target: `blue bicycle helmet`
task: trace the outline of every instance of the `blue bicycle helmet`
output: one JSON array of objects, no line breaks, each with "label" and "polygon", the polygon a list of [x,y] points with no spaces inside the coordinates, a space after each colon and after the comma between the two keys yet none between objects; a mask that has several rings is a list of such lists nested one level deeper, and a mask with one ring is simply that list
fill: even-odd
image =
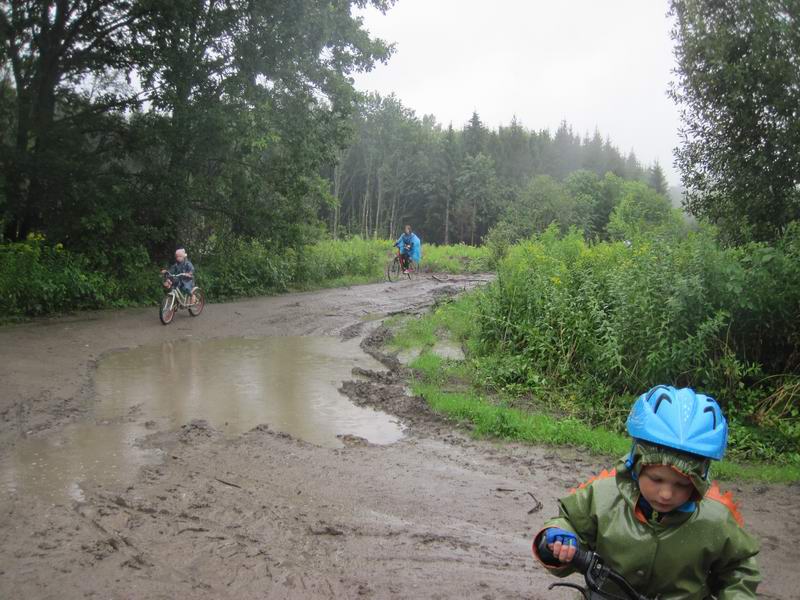
[{"label": "blue bicycle helmet", "polygon": [[727,423],[717,402],[711,397],[696,393],[690,388],[677,389],[671,386],[658,385],[639,397],[633,407],[627,421],[627,432],[636,440],[641,440],[714,460],[720,460],[724,454],[727,442]]}]

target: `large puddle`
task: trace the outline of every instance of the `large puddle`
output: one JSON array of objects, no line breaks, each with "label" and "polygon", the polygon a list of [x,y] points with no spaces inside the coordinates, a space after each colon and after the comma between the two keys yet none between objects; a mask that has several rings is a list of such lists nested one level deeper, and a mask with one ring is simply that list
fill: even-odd
[{"label": "large puddle", "polygon": [[375,444],[389,444],[402,437],[402,426],[386,413],[356,406],[337,391],[343,380],[350,379],[353,366],[378,370],[384,367],[360,350],[357,339],[344,342],[335,337],[275,337],[271,338],[168,342],[109,355],[99,363],[95,377],[96,402],[89,422],[70,426],[50,436],[21,440],[10,455],[0,460],[0,480],[6,489],[21,494],[35,494],[55,502],[82,498],[81,482],[90,481],[96,485],[115,485],[132,481],[138,468],[162,460],[160,451],[140,448],[135,442],[155,429],[166,430],[195,419],[204,419],[218,429],[232,435],[245,432],[260,424],[321,446],[338,447],[342,445],[337,436],[347,434],[363,437]]}]

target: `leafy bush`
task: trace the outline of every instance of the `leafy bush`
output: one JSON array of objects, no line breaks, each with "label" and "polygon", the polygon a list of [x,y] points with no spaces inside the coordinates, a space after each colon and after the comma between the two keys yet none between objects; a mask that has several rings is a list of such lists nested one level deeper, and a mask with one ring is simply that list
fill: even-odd
[{"label": "leafy bush", "polygon": [[800,360],[800,259],[800,233],[793,227],[776,247],[753,244],[731,249],[720,248],[712,232],[706,229],[677,239],[650,235],[623,242],[587,243],[577,231],[561,237],[553,227],[543,235],[513,247],[499,268],[497,281],[482,294],[477,310],[479,367],[486,383],[518,395],[528,395],[594,423],[620,428],[634,396],[660,382],[691,386],[717,396],[734,425],[733,446],[745,456],[767,458],[772,453],[800,453],[797,425],[800,386],[795,386]]},{"label": "leafy bush", "polygon": [[211,249],[208,256],[195,261],[198,284],[205,288],[208,298],[217,299],[268,294],[287,290],[294,278],[296,269],[296,255],[291,249],[274,248],[267,243],[257,241],[234,238],[218,241]]},{"label": "leafy bush", "polygon": [[624,192],[618,204],[612,210],[607,228],[607,233],[611,239],[629,239],[666,223],[672,219],[679,227],[683,222],[680,211],[672,208],[669,199],[652,188],[640,182],[630,182],[624,186]]},{"label": "leafy bush", "polygon": [[12,316],[27,315],[39,315],[74,308],[83,309],[103,306],[113,294],[109,294],[111,286],[107,278],[91,271],[87,261],[80,256],[71,254],[58,245],[48,246],[41,237],[32,236],[24,242],[0,245],[0,314]]}]

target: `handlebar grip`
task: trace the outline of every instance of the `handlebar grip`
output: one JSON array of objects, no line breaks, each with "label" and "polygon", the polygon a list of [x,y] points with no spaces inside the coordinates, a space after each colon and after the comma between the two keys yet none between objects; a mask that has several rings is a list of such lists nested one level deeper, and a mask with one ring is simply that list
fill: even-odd
[{"label": "handlebar grip", "polygon": [[592,551],[577,549],[571,564],[576,570],[582,574],[586,574],[593,562],[595,555]]},{"label": "handlebar grip", "polygon": [[[582,574],[585,574],[590,568],[595,556],[594,552],[577,548],[573,560],[568,564]],[[554,561],[554,564],[559,565],[558,560],[554,558],[552,553],[547,545],[546,536],[542,535],[538,542],[537,548],[540,556],[545,562]],[[565,563],[561,566],[567,566]]]}]

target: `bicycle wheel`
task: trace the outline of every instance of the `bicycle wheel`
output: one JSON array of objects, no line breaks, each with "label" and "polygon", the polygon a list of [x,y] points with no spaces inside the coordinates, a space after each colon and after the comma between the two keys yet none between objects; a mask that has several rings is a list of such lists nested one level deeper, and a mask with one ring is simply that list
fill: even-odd
[{"label": "bicycle wheel", "polygon": [[387,266],[387,279],[391,282],[398,281],[402,274],[401,262],[399,257],[395,256],[392,261],[389,262]]},{"label": "bicycle wheel", "polygon": [[196,286],[193,291],[195,298],[195,303],[190,305],[188,308],[190,315],[194,317],[199,316],[202,312],[204,308],[205,304],[205,298],[204,293],[202,289]]},{"label": "bicycle wheel", "polygon": [[168,294],[163,298],[159,311],[159,318],[163,325],[167,325],[171,323],[174,317],[176,310],[176,301],[173,294]]}]

